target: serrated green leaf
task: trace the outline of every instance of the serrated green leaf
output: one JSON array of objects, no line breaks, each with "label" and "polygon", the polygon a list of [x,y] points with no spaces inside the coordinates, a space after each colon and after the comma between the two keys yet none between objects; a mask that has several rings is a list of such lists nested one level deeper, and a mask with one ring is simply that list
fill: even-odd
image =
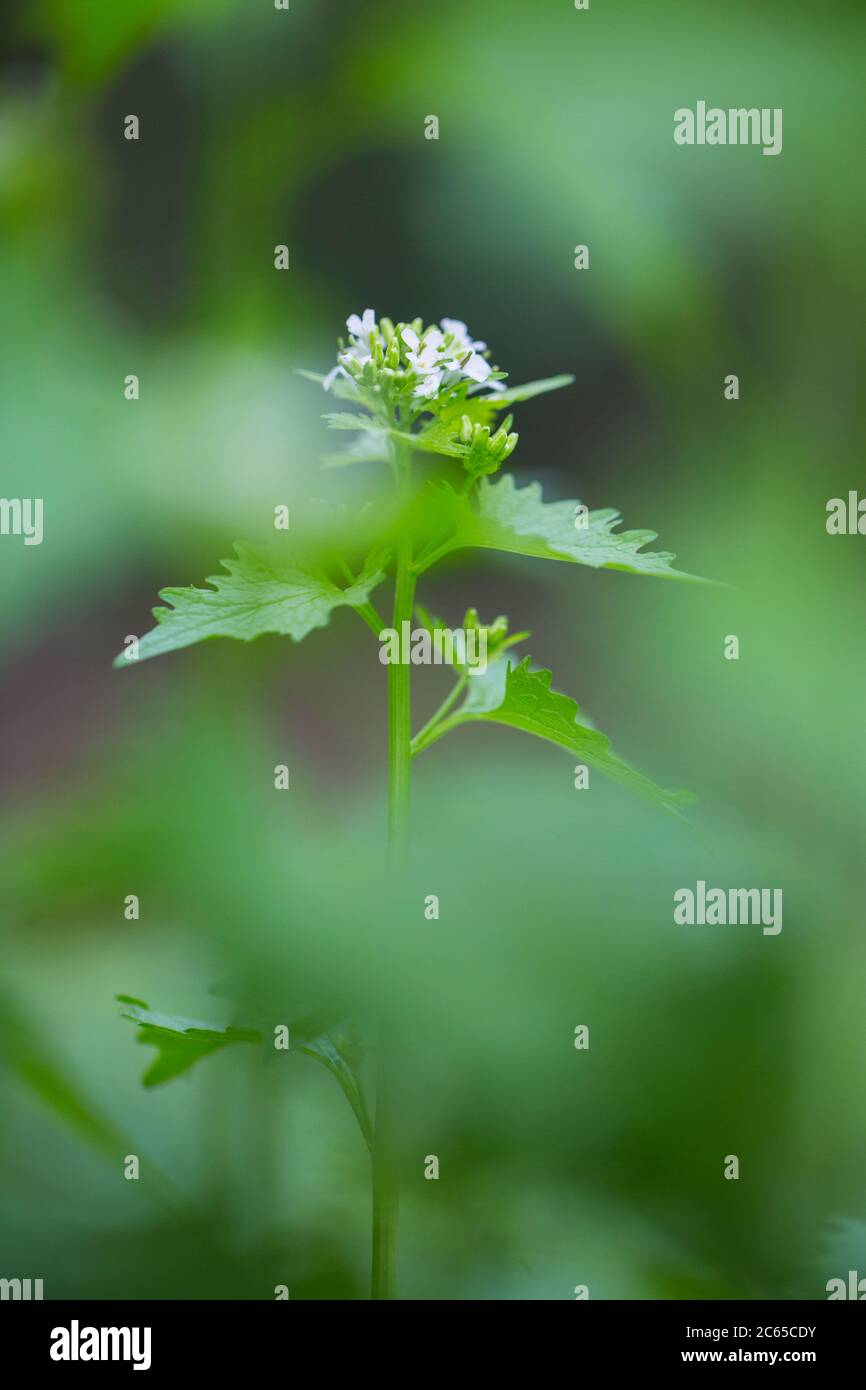
[{"label": "serrated green leaf", "polygon": [[[172,606],[152,610],[158,624],[139,642],[139,661],[218,636],[247,641],[268,633],[288,635],[298,642],[312,630],[326,625],[333,610],[339,606],[361,607],[368,601],[371,591],[384,579],[388,553],[379,548],[372,551],[355,583],[344,589],[333,583],[320,564],[295,555],[286,543],[263,546],[235,543],[237,559],[221,561],[228,573],[207,578],[213,589],[175,588],[162,590],[159,596]],[[123,653],[115,661],[115,667],[134,665]]]},{"label": "serrated green leaf", "polygon": [[[125,1003],[120,1015],[138,1024],[139,1029],[138,1038],[139,1043],[156,1047],[157,1055],[143,1075],[142,1083],[147,1089],[164,1083],[186,1072],[200,1060],[232,1044],[262,1042],[261,1034],[253,1030],[228,1027],[216,1027],[210,1024],[150,1010],[146,1005]],[[126,1001],[130,996],[118,996],[118,1001]]]},{"label": "serrated green leaf", "polygon": [[459,430],[465,416],[472,422],[493,427],[494,418],[513,404],[572,383],[573,376],[562,376],[499,392],[490,392],[446,402],[438,408],[434,421],[416,434],[399,436],[415,449],[448,457],[465,459],[471,450],[460,439]]},{"label": "serrated green leaf", "polygon": [[460,442],[454,426],[438,421],[414,434],[395,429],[386,429],[370,418],[345,414],[332,414],[323,417],[334,430],[358,432],[357,438],[343,451],[329,453],[322,458],[325,466],[332,468],[345,466],[358,462],[390,460],[389,441],[393,440],[415,451],[431,453],[452,458],[463,458],[469,450]]},{"label": "serrated green leaf", "polygon": [[569,374],[564,374],[553,377],[539,380],[519,386],[509,387],[500,392],[491,392],[488,397],[497,407],[510,405],[529,400],[539,395],[566,387],[574,383],[575,377]]},{"label": "serrated green leaf", "polygon": [[449,518],[454,531],[443,551],[467,547],[487,548],[516,554],[678,579],[706,582],[672,568],[673,555],[667,552],[648,552],[641,549],[656,538],[656,533],[648,530],[615,532],[622,518],[614,508],[589,512],[584,527],[574,526],[580,504],[573,500],[544,503],[540,483],[534,482],[521,489],[509,473],[494,481],[482,479],[478,485],[477,510],[469,496],[459,496],[446,486],[438,489],[443,519]]},{"label": "serrated green leaf", "polygon": [[662,789],[613,754],[608,738],[585,722],[575,700],[551,688],[552,675],[548,669],[533,669],[528,657],[515,667],[510,660],[493,662],[484,674],[469,677],[464,700],[458,709],[413,744],[413,754],[417,754],[446,733],[466,723],[482,721],[503,724],[560,746],[605,775],[679,816],[683,805],[693,799],[687,791]]},{"label": "serrated green leaf", "polygon": [[464,458],[468,452],[467,446],[461,443],[454,426],[444,421],[437,421],[415,434],[409,434],[394,432],[394,437],[415,450],[453,458]]},{"label": "serrated green leaf", "polygon": [[455,401],[446,401],[436,406],[435,421],[428,428],[432,430],[444,428],[454,435],[458,434],[464,416],[468,417],[473,424],[492,425],[496,415],[507,407],[507,401],[500,402],[500,396],[490,393],[481,395],[471,396]]}]

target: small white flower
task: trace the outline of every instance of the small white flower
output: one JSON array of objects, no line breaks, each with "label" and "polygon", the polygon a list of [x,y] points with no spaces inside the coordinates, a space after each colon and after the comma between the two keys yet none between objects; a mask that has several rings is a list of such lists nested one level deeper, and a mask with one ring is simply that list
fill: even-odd
[{"label": "small white flower", "polygon": [[347,320],[347,326],[350,336],[349,347],[338,355],[340,360],[354,359],[362,365],[372,360],[370,336],[378,331],[375,312],[373,309],[366,309],[362,317],[353,314]]},{"label": "small white flower", "polygon": [[469,359],[462,364],[460,369],[464,375],[479,383],[485,382],[491,374],[491,368],[488,362],[477,353],[473,352]]},{"label": "small white flower", "polygon": [[427,398],[431,398],[437,394],[440,388],[444,375],[442,371],[437,370],[428,374],[420,384],[415,388],[414,395],[420,397]]},{"label": "small white flower", "polygon": [[371,360],[370,337],[379,330],[374,309],[366,309],[361,317],[355,314],[350,315],[346,322],[346,326],[350,335],[350,341],[347,348],[338,353],[338,363],[327,375],[323,383],[324,389],[329,391],[338,375],[350,377],[345,364],[352,360],[363,366]]},{"label": "small white flower", "polygon": [[486,348],[486,342],[473,340],[466,325],[463,321],[443,317],[441,321],[442,330],[453,339],[449,352],[459,359],[458,368],[462,374],[479,383],[486,381],[491,373],[491,368],[485,359],[480,355]]},{"label": "small white flower", "polygon": [[441,321],[441,326],[445,333],[453,337],[456,350],[461,357],[468,351],[483,352],[487,346],[486,342],[472,340],[466,324],[461,321],[443,317]]},{"label": "small white flower", "polygon": [[409,350],[406,355],[407,361],[412,369],[422,374],[434,368],[440,355],[442,345],[444,341],[444,336],[437,328],[429,329],[421,340],[412,328],[403,328],[402,338]]},{"label": "small white flower", "polygon": [[428,398],[434,396],[439,390],[443,375],[439,362],[444,336],[437,328],[429,329],[422,339],[413,329],[407,327],[402,330],[402,339],[407,349],[406,358],[409,368],[423,378],[414,391],[414,395]]},{"label": "small white flower", "polygon": [[[441,321],[441,327],[431,326],[421,336],[411,327],[402,327],[401,335],[407,369],[420,379],[414,389],[414,395],[427,399],[467,378],[478,384],[486,383],[491,374],[491,367],[482,355],[486,348],[486,343],[472,339],[465,322],[447,318]],[[330,390],[338,376],[344,376],[351,380],[359,369],[373,360],[373,345],[384,346],[375,311],[368,308],[361,315],[351,314],[345,323],[350,337],[348,345],[338,353],[337,364],[326,376],[323,383],[325,389]],[[489,383],[494,389],[498,383]]]},{"label": "small white flower", "polygon": [[404,343],[407,347],[407,364],[424,379],[415,389],[415,395],[428,398],[437,394],[443,383],[450,384],[464,375],[479,383],[485,382],[492,372],[490,366],[480,354],[486,345],[472,339],[463,321],[443,319],[441,328],[429,328],[422,339],[412,328],[404,328],[402,334]]},{"label": "small white flower", "polygon": [[347,329],[354,339],[362,339],[368,346],[370,334],[376,331],[377,327],[376,315],[374,309],[366,309],[361,317],[355,314],[350,315],[346,322]]}]

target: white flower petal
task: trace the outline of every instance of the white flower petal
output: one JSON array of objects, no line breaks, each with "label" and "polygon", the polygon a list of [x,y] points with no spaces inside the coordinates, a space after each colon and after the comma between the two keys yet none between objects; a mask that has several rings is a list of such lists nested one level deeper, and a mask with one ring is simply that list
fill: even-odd
[{"label": "white flower petal", "polygon": [[346,322],[347,329],[354,338],[363,338],[365,342],[369,342],[369,335],[376,330],[376,318],[375,311],[371,309],[366,309],[362,317],[355,314],[350,315]]},{"label": "white flower petal", "polygon": [[439,388],[442,377],[442,372],[435,371],[431,373],[416,387],[414,395],[429,398],[436,394]]},{"label": "white flower petal", "polygon": [[470,351],[484,351],[487,347],[486,342],[473,340],[465,323],[455,319],[442,319],[441,323],[446,332],[452,336],[456,349],[463,353]]},{"label": "white flower petal", "polygon": [[462,372],[473,380],[480,383],[486,381],[490,375],[492,370],[488,362],[476,353],[474,353],[462,367]]}]

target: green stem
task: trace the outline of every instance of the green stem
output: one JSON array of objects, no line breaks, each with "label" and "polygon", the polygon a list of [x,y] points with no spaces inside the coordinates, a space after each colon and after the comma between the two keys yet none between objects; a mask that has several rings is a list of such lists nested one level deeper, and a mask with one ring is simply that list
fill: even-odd
[{"label": "green stem", "polygon": [[376,1097],[376,1110],[372,1149],[372,1248],[371,1299],[376,1300],[390,1300],[396,1297],[396,1240],[399,1196],[394,1155],[393,1117],[395,1112],[390,1096],[389,1051],[383,1029],[380,1034]]},{"label": "green stem", "polygon": [[[371,1297],[375,1300],[393,1300],[396,1290],[396,1241],[398,1197],[390,1074],[391,1046],[384,1029],[380,1032],[372,1158],[372,1264]],[[411,765],[411,666],[396,661],[388,665],[388,724],[389,746],[388,811],[389,876],[392,887],[398,889],[402,878],[408,843]],[[396,575],[392,627],[400,634],[402,622],[412,620],[416,577],[413,572],[411,538],[404,530],[396,555]],[[394,445],[393,463],[402,505],[406,506],[411,495],[411,462],[409,453],[401,445]]]},{"label": "green stem", "polygon": [[[408,837],[410,788],[411,702],[411,666],[398,661],[388,664],[389,797],[389,851],[392,875],[399,872],[405,859]],[[397,555],[397,569],[392,627],[400,635],[403,621],[412,621],[416,577],[411,570],[411,547],[402,540]]]}]

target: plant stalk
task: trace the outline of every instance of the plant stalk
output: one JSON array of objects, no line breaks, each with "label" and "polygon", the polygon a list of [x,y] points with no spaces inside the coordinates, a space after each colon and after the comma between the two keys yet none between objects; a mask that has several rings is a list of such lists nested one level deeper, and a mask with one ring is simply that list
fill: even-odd
[{"label": "plant stalk", "polygon": [[[397,661],[388,665],[389,796],[388,801],[388,833],[390,876],[393,881],[401,876],[405,863],[409,829],[411,742],[411,665]],[[411,555],[398,555],[396,584],[392,626],[400,635],[403,621],[411,621],[414,608],[415,577],[411,571]]]},{"label": "plant stalk", "polygon": [[[390,1072],[391,1042],[384,1027],[380,1029],[372,1158],[372,1263],[371,1296],[373,1300],[390,1300],[396,1297],[396,1238],[399,1197],[393,1126],[394,1112]],[[389,746],[388,817],[389,880],[396,899],[402,880],[408,846],[411,764],[411,667],[400,662],[388,664],[388,736]],[[412,543],[404,528],[396,555],[396,573],[392,626],[400,634],[403,621],[412,622],[416,577],[412,570]],[[394,445],[393,461],[401,503],[407,504],[411,494],[410,454],[403,446]]]}]

